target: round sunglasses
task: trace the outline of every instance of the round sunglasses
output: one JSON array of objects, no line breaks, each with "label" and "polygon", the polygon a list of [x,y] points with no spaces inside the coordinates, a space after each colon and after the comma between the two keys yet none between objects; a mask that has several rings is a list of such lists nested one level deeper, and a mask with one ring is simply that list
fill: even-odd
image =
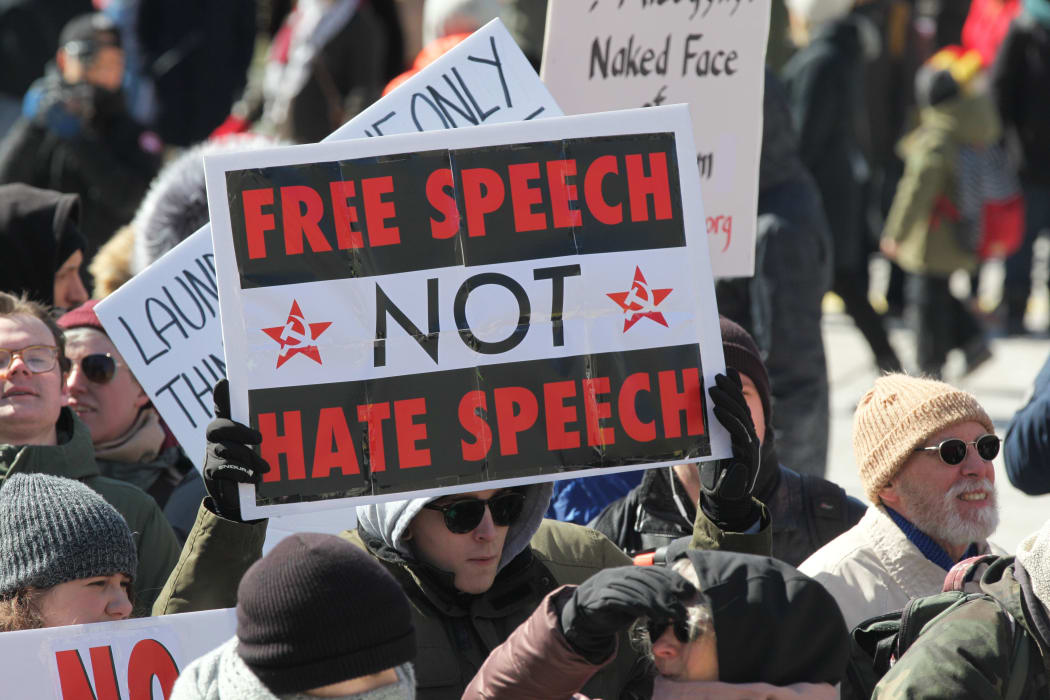
[{"label": "round sunglasses", "polygon": [[483,520],[486,507],[491,511],[493,521],[496,526],[509,526],[517,520],[523,510],[525,495],[515,490],[498,494],[487,500],[468,498],[441,505],[429,503],[423,507],[443,513],[445,527],[454,534],[462,534],[470,532],[477,528]]},{"label": "round sunglasses", "polygon": [[934,446],[916,448],[915,452],[933,451],[937,452],[942,462],[950,466],[957,466],[965,460],[969,445],[973,445],[981,458],[986,461],[991,461],[998,455],[1000,448],[1000,439],[995,434],[986,434],[979,437],[974,441],[968,442],[958,438],[949,438]]},{"label": "round sunglasses", "polygon": [[80,369],[88,380],[94,383],[101,384],[108,384],[114,377],[118,367],[122,364],[107,353],[85,355],[79,362]]}]

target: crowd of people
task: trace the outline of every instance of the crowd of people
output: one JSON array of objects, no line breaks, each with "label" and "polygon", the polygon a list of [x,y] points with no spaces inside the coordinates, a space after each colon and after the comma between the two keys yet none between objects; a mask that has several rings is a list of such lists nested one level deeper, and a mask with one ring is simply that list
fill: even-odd
[{"label": "crowd of people", "polygon": [[[133,0],[25,0],[0,7],[0,58],[15,69],[0,78],[0,299],[0,632],[236,607],[236,637],[182,669],[170,698],[705,698],[1050,698],[1050,520],[1008,554],[993,542],[999,519],[994,461],[1002,450],[1007,477],[1026,494],[1050,494],[1050,358],[1002,437],[978,398],[943,379],[951,352],[969,373],[990,358],[992,334],[1032,334],[1033,243],[1050,229],[1050,0],[774,0],[765,80],[754,277],[716,282],[725,369],[703,396],[730,437],[731,457],[628,473],[392,501],[357,508],[357,527],[340,535],[290,534],[263,557],[268,522],[241,517],[239,485],[260,482],[271,467],[260,455],[261,433],[232,419],[226,379],[215,384],[205,463],[193,465],[110,338],[94,306],[209,221],[202,156],[263,146],[317,142],[492,18],[503,17],[528,59],[539,67],[546,3],[539,0],[247,0],[182,8]],[[852,459],[864,493],[852,494],[825,477],[829,455],[829,386],[820,319],[831,292],[867,341],[880,374],[853,410]],[[997,309],[982,308],[975,290],[981,266],[990,259],[1006,259],[1002,301]],[[886,330],[900,313],[914,325],[916,364],[907,368]],[[870,292],[869,263],[880,256],[891,270],[884,298]]]}]

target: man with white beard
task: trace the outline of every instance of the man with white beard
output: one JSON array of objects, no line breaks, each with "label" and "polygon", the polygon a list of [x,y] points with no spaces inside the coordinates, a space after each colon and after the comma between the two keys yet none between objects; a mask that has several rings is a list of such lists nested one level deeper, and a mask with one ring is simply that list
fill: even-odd
[{"label": "man with white beard", "polygon": [[870,617],[901,609],[911,598],[940,592],[947,573],[956,562],[979,554],[1003,552],[986,542],[998,524],[993,461],[1001,446],[990,418],[972,395],[942,382],[899,374],[881,376],[859,402],[855,413],[853,431],[854,454],[871,507],[859,523],[811,555],[798,569],[820,582],[836,599],[849,628]]}]

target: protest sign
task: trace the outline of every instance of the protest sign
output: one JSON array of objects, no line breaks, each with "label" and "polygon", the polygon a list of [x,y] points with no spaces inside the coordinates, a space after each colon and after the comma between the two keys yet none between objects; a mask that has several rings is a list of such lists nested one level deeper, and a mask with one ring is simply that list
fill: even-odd
[{"label": "protest sign", "polygon": [[[212,418],[211,386],[226,373],[219,320],[210,228],[206,226],[101,302],[95,310],[107,333],[191,460],[198,465],[204,462],[204,427]],[[325,141],[496,123],[562,115],[559,108],[499,19],[492,21],[329,136]]]},{"label": "protest sign", "polygon": [[[205,226],[95,307],[96,312],[118,350],[186,452],[198,467],[203,464],[205,447],[204,428],[212,418],[211,386],[225,373],[224,354],[217,310],[210,226]],[[325,139],[331,141],[423,130],[444,129],[562,115],[559,108],[498,18],[486,25]],[[282,535],[306,527],[314,531],[337,532],[356,525],[353,512],[336,514],[329,524],[318,516],[271,523],[266,543],[270,546]]]},{"label": "protest sign", "polygon": [[108,622],[38,629],[0,634],[0,657],[4,666],[3,699],[14,700],[151,700],[169,697],[174,681],[190,662],[217,647],[234,635],[236,628],[235,611],[228,609]]},{"label": "protest sign", "polygon": [[316,508],[350,497],[360,504],[415,495],[479,489],[728,455],[728,437],[709,411],[703,387],[724,369],[688,110],[677,106],[233,154],[208,156],[205,164],[234,416],[262,432],[261,455],[273,466],[252,498],[242,499],[242,512],[252,518]]},{"label": "protest sign", "polygon": [[770,18],[770,0],[680,0],[655,2],[644,0],[550,0],[541,77],[566,114],[676,103],[690,104],[697,150],[695,156],[701,180],[713,270],[719,278],[753,275],[759,162],[762,132],[764,65]]}]

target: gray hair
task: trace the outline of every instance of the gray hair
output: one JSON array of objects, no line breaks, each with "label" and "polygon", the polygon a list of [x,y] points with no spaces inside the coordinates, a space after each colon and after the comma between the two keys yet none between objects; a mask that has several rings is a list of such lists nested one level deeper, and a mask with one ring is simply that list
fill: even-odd
[{"label": "gray hair", "polygon": [[[699,593],[700,588],[699,579],[690,559],[684,557],[677,560],[671,567],[674,572],[680,575],[695,586],[699,594],[686,605],[686,625],[689,643],[695,641],[704,635],[713,633],[713,615],[710,606],[704,603]],[[647,626],[648,618],[639,618],[632,627],[630,634],[632,645],[642,654],[651,660],[653,655],[652,646],[654,640],[650,639]]]}]

